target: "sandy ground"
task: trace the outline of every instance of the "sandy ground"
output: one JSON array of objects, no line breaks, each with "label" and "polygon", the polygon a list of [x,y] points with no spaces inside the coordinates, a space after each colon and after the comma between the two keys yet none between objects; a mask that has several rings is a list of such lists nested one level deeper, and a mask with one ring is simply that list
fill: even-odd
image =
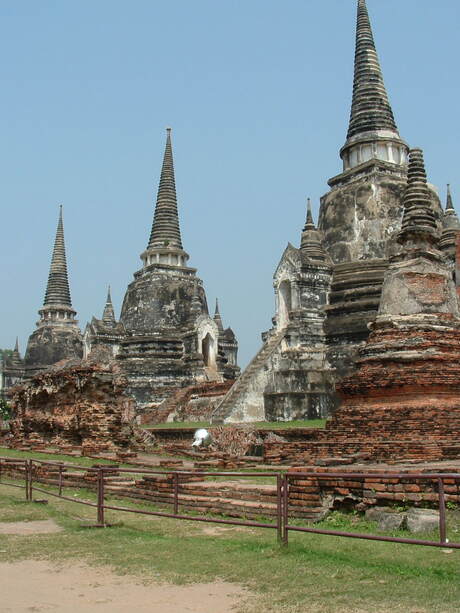
[{"label": "sandy ground", "polygon": [[135,578],[118,576],[108,570],[96,569],[81,565],[69,566],[56,566],[47,562],[27,560],[15,563],[0,563],[0,589],[1,599],[0,610],[4,613],[31,613],[35,612],[80,613],[98,612],[103,613],[125,613],[132,610],[139,613],[230,613],[245,595],[244,590],[238,586],[224,583],[196,584],[185,586],[159,585],[143,585]]},{"label": "sandy ground", "polygon": [[0,534],[21,535],[43,534],[47,534],[61,532],[62,528],[52,520],[42,520],[40,521],[34,521],[8,522],[0,523]]}]

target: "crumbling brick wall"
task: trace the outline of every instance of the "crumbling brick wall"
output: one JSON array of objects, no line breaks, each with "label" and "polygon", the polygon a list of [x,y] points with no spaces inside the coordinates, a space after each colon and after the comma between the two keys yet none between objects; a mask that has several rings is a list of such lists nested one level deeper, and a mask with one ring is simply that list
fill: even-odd
[{"label": "crumbling brick wall", "polygon": [[104,451],[115,451],[129,446],[132,433],[130,424],[134,414],[134,401],[125,394],[125,382],[110,366],[104,367],[98,365],[81,363],[69,367],[55,368],[36,375],[27,383],[12,390],[11,401],[14,417],[11,423],[14,447],[30,446],[37,448],[48,446],[56,446],[64,449],[74,446],[81,446],[83,453],[89,454]]}]

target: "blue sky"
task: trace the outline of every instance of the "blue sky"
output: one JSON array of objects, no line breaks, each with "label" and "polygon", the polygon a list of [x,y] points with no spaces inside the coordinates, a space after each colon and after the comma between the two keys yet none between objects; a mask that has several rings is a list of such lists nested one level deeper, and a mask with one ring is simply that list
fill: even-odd
[{"label": "blue sky", "polygon": [[[172,129],[183,244],[205,285],[210,306],[218,295],[225,325],[231,325],[239,337],[242,365],[259,349],[261,332],[269,328],[273,309],[272,274],[288,241],[298,246],[307,196],[312,198],[316,214],[320,196],[327,191],[327,179],[340,172],[339,148],[344,144],[351,101],[356,0],[168,0],[78,0],[0,0],[0,72],[1,258],[0,347],[11,347],[18,334],[23,352],[43,300],[59,204],[63,204],[71,294],[82,329],[93,314],[100,316],[109,282],[118,316],[124,293],[149,237],[167,125]],[[430,181],[438,186],[443,200],[447,181],[460,204],[458,78],[460,9],[459,0],[367,0],[385,80],[401,136],[412,146],[423,147]]]}]

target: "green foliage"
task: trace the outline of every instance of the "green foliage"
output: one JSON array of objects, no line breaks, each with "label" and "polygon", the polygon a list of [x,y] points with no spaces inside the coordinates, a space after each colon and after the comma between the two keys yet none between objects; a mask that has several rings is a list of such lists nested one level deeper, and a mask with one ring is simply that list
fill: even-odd
[{"label": "green foliage", "polygon": [[10,419],[11,417],[11,409],[9,405],[7,403],[5,399],[0,397],[0,419],[5,421]]},{"label": "green foliage", "polygon": [[10,349],[0,349],[0,359],[5,360],[12,357],[13,351]]}]

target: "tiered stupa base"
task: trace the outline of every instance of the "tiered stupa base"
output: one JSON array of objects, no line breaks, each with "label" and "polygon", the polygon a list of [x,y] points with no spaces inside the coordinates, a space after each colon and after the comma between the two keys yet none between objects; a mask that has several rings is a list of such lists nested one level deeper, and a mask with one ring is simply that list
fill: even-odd
[{"label": "tiered stupa base", "polygon": [[410,460],[419,461],[452,460],[460,457],[460,322],[451,315],[441,314],[393,318],[391,322],[377,324],[361,354],[356,373],[342,382],[337,390],[344,401],[325,429],[310,433],[308,440],[284,444],[276,443],[266,446],[266,460],[285,463],[320,464],[330,460],[378,462]]}]

